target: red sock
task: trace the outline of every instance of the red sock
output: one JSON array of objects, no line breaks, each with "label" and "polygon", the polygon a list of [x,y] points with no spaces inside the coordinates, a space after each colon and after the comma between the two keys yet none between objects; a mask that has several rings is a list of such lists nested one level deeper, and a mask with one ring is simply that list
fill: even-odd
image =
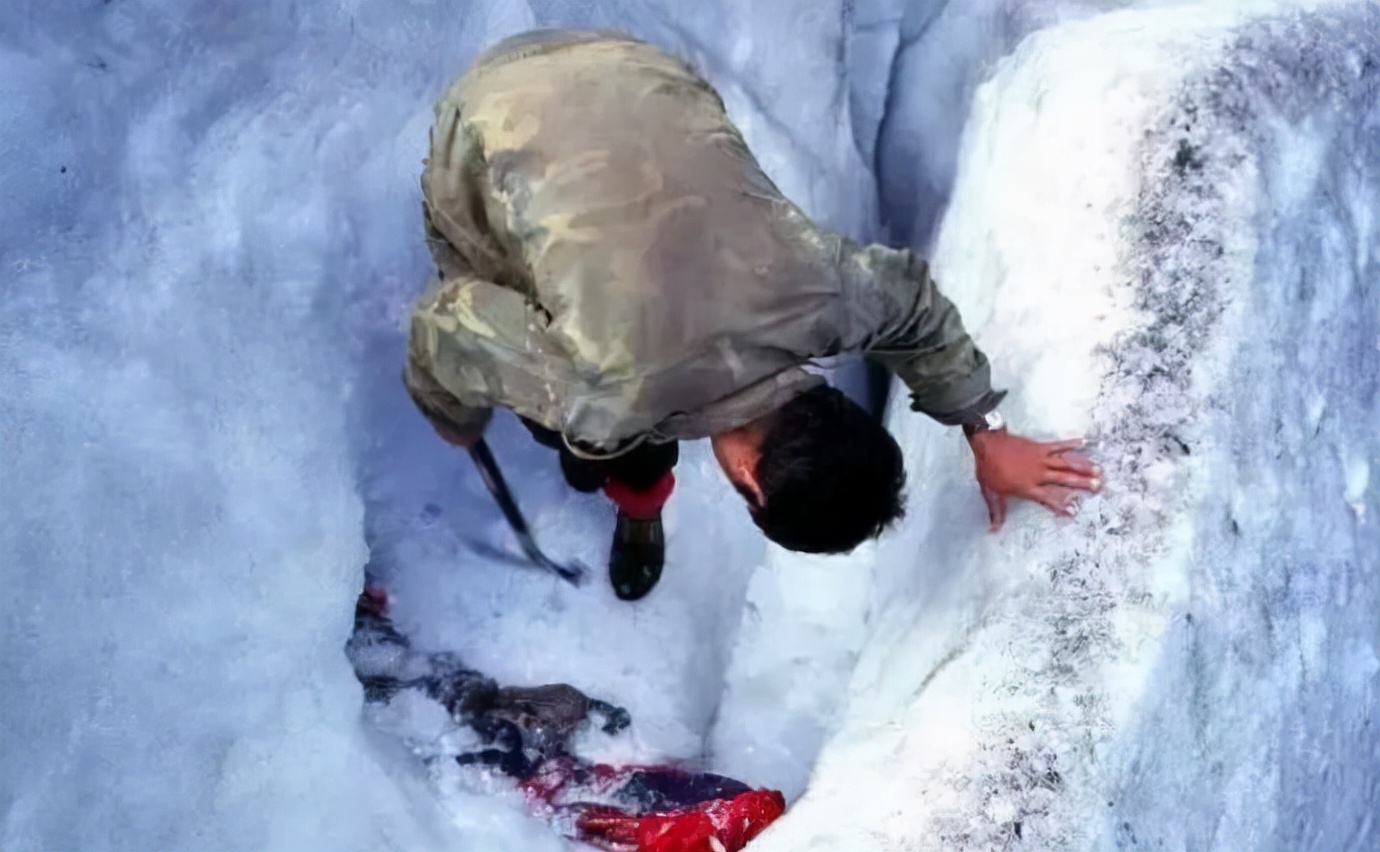
[{"label": "red sock", "polygon": [[635,491],[624,483],[611,479],[606,482],[604,489],[605,493],[618,507],[622,513],[639,520],[649,520],[657,518],[674,490],[675,481],[672,471],[667,471],[651,488],[641,491]]}]

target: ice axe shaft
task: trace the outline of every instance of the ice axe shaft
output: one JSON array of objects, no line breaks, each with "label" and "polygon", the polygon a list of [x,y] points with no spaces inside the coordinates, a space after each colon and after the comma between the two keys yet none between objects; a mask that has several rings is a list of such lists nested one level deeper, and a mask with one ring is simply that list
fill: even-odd
[{"label": "ice axe shaft", "polygon": [[580,566],[563,566],[551,560],[538,547],[525,520],[506,483],[491,451],[484,439],[480,438],[468,451],[474,461],[486,486],[498,504],[528,558],[538,566],[552,572],[573,585],[579,585],[583,574]]}]

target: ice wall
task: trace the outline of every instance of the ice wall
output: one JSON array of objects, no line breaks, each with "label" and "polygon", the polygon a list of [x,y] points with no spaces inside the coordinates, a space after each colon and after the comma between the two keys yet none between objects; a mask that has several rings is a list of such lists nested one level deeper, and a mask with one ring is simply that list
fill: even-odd
[{"label": "ice wall", "polygon": [[142,2],[55,4],[19,0],[0,9],[0,281],[0,568],[5,584],[0,623],[7,677],[0,703],[0,847],[10,849],[423,849],[521,842],[523,831],[482,812],[461,831],[450,825],[396,743],[375,743],[359,721],[360,691],[341,653],[367,552],[346,417],[353,366],[351,288],[421,271],[414,185],[429,96],[444,79],[455,51],[475,50],[495,31],[518,25],[478,4],[452,26],[382,28],[383,5],[347,16],[285,4]]},{"label": "ice wall", "polygon": [[[1071,523],[1057,523],[1029,508],[998,536],[985,535],[962,442],[897,407],[891,418],[922,481],[913,489],[908,527],[855,565],[874,576],[859,658],[844,707],[795,810],[757,844],[762,850],[1068,848],[1373,849],[1379,803],[1380,542],[1369,470],[1377,457],[1380,296],[1376,289],[1380,152],[1380,9],[1355,2],[1280,14],[1211,4],[1112,14],[1056,27],[1030,37],[980,90],[933,262],[996,364],[1015,421],[1039,436],[1088,432],[1110,486]],[[734,667],[751,669],[749,644]],[[768,561],[785,578],[789,558]],[[791,714],[757,707],[773,721]]]},{"label": "ice wall", "polygon": [[[968,119],[975,89],[990,76],[993,66],[1029,34],[1047,26],[1131,5],[1135,0],[990,0],[894,2],[859,3],[855,30],[850,37],[850,87],[855,96],[853,122],[860,150],[867,152],[875,172],[884,235],[889,241],[928,250],[952,188],[962,132]],[[1137,5],[1157,5],[1143,0]]]}]

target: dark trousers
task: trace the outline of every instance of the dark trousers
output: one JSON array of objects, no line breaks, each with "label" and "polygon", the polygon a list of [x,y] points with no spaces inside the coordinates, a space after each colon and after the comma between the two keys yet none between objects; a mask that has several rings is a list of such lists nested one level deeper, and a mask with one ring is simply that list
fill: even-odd
[{"label": "dark trousers", "polygon": [[675,467],[679,457],[678,443],[655,444],[645,443],[627,453],[611,459],[597,460],[582,459],[569,450],[560,434],[525,418],[519,418],[537,442],[559,452],[562,471],[571,487],[582,492],[591,493],[604,487],[608,480],[620,483],[635,492],[646,491],[656,485]]}]

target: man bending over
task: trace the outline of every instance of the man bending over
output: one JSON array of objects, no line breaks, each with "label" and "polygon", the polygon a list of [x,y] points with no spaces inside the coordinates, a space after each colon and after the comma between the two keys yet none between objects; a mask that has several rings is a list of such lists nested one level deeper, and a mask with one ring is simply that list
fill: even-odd
[{"label": "man bending over", "polygon": [[673,491],[679,441],[709,438],[721,468],[768,539],[794,551],[844,553],[888,527],[902,513],[903,459],[895,440],[877,421],[805,366],[838,353],[858,352],[892,370],[910,389],[914,409],[967,432],[994,529],[1003,521],[1006,497],[1028,498],[1067,515],[1074,491],[1100,488],[1099,471],[1068,442],[1037,443],[1006,432],[996,408],[1004,394],[991,388],[988,361],[966,333],[959,315],[911,251],[859,244],[810,221],[762,172],[712,87],[683,62],[643,42],[615,33],[543,31],[513,37],[488,50],[439,101],[422,183],[428,240],[440,273],[414,307],[404,382],[441,437],[461,447],[478,441],[496,405],[514,410],[539,442],[559,451],[565,478],[576,490],[605,492],[619,510],[608,569],[619,598],[640,599],[659,581],[665,556],[660,510]]}]

